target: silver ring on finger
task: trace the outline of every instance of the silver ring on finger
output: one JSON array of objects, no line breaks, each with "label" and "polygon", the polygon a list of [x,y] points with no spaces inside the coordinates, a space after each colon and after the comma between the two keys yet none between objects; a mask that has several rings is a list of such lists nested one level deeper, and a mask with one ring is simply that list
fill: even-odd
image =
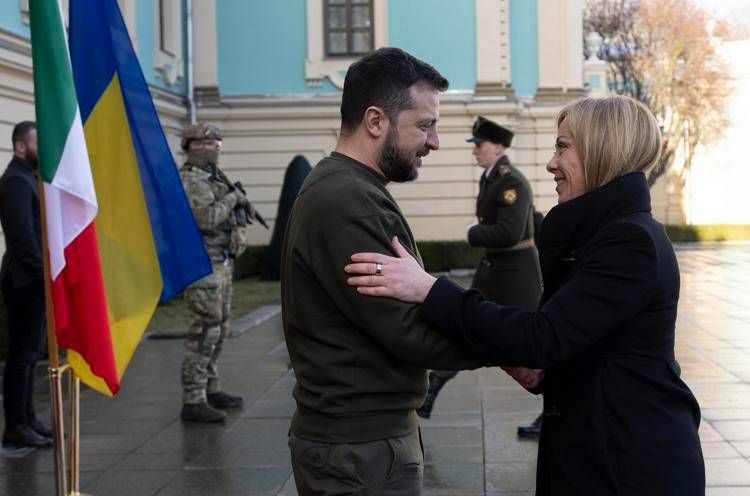
[{"label": "silver ring on finger", "polygon": [[376,263],[375,266],[375,274],[377,275],[381,275],[382,273],[383,265],[380,263]]}]

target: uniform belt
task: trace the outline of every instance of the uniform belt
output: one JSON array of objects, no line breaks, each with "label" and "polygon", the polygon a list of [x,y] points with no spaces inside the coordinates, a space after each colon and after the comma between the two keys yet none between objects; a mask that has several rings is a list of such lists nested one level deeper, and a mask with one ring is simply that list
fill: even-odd
[{"label": "uniform belt", "polygon": [[487,255],[491,255],[510,252],[517,251],[529,248],[536,246],[532,237],[527,239],[523,240],[516,244],[509,247],[501,248],[488,248],[485,252]]}]

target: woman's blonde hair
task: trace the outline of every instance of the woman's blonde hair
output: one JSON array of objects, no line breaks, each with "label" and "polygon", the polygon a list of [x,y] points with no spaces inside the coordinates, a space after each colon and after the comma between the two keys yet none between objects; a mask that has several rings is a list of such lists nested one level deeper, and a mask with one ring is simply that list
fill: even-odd
[{"label": "woman's blonde hair", "polygon": [[661,135],[658,124],[653,114],[644,104],[625,96],[611,96],[602,98],[586,98],[575,102],[562,109],[558,115],[557,122],[558,128],[564,120],[569,128],[584,170],[586,191],[590,191],[606,184],[616,178],[635,171],[644,171],[655,165],[661,155]]}]

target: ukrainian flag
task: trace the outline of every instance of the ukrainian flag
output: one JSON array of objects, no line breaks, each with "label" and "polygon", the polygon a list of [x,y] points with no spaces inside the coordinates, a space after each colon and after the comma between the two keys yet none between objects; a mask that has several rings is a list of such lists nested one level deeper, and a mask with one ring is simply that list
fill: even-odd
[{"label": "ukrainian flag", "polygon": [[[158,302],[169,299],[190,283],[211,272],[211,265],[179,178],[178,173],[116,0],[70,0],[69,45],[73,75],[98,205],[95,222],[118,384],[153,313]],[[113,394],[117,391],[101,377],[92,372],[85,357],[69,349],[69,361],[82,381],[105,394]]]}]

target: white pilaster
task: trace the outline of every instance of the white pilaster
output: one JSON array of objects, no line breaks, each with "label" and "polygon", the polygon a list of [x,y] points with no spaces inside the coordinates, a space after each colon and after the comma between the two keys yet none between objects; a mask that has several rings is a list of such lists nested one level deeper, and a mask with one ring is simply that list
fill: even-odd
[{"label": "white pilaster", "polygon": [[193,2],[193,30],[194,66],[196,98],[201,99],[209,98],[218,96],[217,45],[216,12],[216,0],[202,0]]},{"label": "white pilaster", "polygon": [[549,100],[558,100],[583,95],[583,81],[582,0],[537,0],[538,37],[539,45],[539,87],[536,99]]},{"label": "white pilaster", "polygon": [[509,0],[475,0],[476,28],[476,56],[477,72],[476,95],[481,96],[501,96],[512,97],[513,93],[511,89],[509,27]]}]

